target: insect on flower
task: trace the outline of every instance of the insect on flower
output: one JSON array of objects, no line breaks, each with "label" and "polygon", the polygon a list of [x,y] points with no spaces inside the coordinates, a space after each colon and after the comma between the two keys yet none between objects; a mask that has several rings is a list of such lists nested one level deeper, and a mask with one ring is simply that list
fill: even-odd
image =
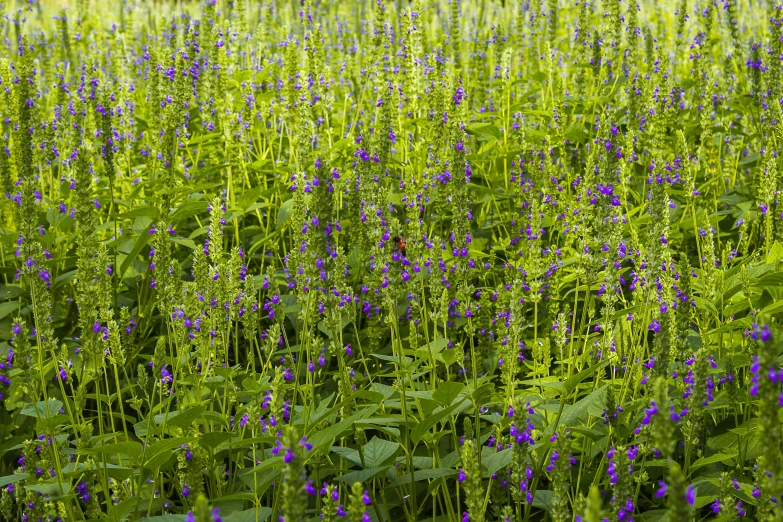
[{"label": "insect on flower", "polygon": [[402,237],[396,235],[393,239],[393,242],[397,251],[404,257],[406,256],[406,240]]}]

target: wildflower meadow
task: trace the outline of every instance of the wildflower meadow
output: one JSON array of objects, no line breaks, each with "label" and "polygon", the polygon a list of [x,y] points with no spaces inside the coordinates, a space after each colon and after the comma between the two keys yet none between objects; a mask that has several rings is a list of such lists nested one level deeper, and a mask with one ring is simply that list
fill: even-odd
[{"label": "wildflower meadow", "polygon": [[0,521],[290,522],[783,521],[783,198],[783,4],[776,0],[76,0],[2,0],[0,24]]}]

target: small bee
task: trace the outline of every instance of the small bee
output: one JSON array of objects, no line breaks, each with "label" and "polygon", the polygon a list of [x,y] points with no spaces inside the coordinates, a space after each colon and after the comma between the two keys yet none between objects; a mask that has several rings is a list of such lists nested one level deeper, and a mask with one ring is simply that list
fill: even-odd
[{"label": "small bee", "polygon": [[404,238],[398,236],[394,236],[393,240],[395,247],[401,254],[404,258],[406,255],[406,242]]}]

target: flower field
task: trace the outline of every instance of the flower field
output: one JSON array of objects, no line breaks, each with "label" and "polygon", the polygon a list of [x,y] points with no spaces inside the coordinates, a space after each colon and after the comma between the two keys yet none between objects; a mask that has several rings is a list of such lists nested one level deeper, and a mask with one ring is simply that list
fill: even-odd
[{"label": "flower field", "polygon": [[783,198],[783,84],[783,6],[775,0],[342,0],[69,1],[5,0],[0,11],[0,371],[0,520],[34,522],[96,520],[178,522],[614,521],[783,520]]}]

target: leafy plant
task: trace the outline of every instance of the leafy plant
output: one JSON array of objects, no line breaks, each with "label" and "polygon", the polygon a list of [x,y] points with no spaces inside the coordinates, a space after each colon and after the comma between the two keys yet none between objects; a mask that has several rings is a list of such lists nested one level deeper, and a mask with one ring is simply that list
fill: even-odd
[{"label": "leafy plant", "polygon": [[783,369],[781,365],[783,256],[781,185],[783,7],[774,2],[580,2],[417,0],[413,2],[252,2],[245,0],[174,2],[78,0],[62,8],[49,2],[10,0],[2,5],[0,204],[0,517],[9,520],[202,521],[405,520],[780,520],[783,503]]}]

